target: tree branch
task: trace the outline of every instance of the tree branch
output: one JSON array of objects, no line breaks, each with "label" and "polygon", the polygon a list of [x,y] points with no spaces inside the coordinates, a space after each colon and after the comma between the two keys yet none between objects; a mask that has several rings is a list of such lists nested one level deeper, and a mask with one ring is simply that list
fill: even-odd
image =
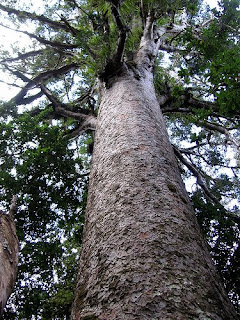
[{"label": "tree branch", "polygon": [[234,145],[235,145],[238,149],[240,145],[232,138],[228,130],[223,126],[215,123],[211,123],[207,121],[199,121],[198,123],[208,129],[212,131],[217,131],[225,135],[227,141]]},{"label": "tree branch", "polygon": [[189,88],[184,91],[186,92],[178,97],[172,97],[171,94],[172,89],[169,85],[168,90],[168,99],[165,99],[164,103],[160,104],[163,113],[165,113],[172,112],[170,113],[179,112],[190,113],[194,113],[194,109],[204,109],[210,111],[214,111],[214,110],[218,111],[218,107],[217,106],[214,102],[208,101],[204,101],[193,97],[192,93],[191,93]]},{"label": "tree branch", "polygon": [[55,78],[72,70],[76,69],[79,65],[75,63],[70,63],[72,64],[66,65],[58,69],[51,70],[43,72],[38,75],[32,79],[30,79],[26,77],[19,72],[17,70],[17,75],[15,71],[9,71],[18,76],[23,80],[24,78],[26,83],[27,82],[28,82],[24,88],[13,98],[11,100],[12,103],[18,105],[22,104],[24,100],[23,100],[28,91],[35,87],[44,81],[48,80],[53,77],[54,78]]},{"label": "tree branch", "polygon": [[11,83],[1,80],[0,79],[0,83],[2,83],[6,85],[16,87],[20,89],[22,87],[20,86],[15,83]]},{"label": "tree branch", "polygon": [[119,35],[117,49],[114,55],[113,60],[116,62],[120,62],[123,60],[123,56],[125,47],[126,37],[127,39],[127,34],[129,31],[129,29],[122,21],[119,10],[119,6],[112,4],[112,13],[115,20],[117,26],[119,30]]},{"label": "tree branch", "polygon": [[36,94],[28,97],[27,98],[23,98],[21,101],[20,100],[18,104],[21,105],[25,105],[29,104],[43,96],[43,94],[44,93],[40,92]]},{"label": "tree branch", "polygon": [[142,24],[145,29],[146,20],[146,16],[144,6],[144,2],[143,0],[139,0],[139,4],[140,14],[142,20]]},{"label": "tree branch", "polygon": [[20,71],[11,69],[7,64],[3,64],[3,65],[5,68],[7,70],[12,74],[16,76],[18,78],[19,78],[24,82],[29,82],[32,80],[26,76],[22,73]]},{"label": "tree branch", "polygon": [[77,132],[80,134],[82,132],[89,130],[95,130],[96,121],[96,117],[92,115],[79,112],[75,112],[68,110],[67,111],[67,106],[59,101],[57,99],[50,91],[50,90],[46,88],[43,84],[39,84],[42,91],[47,97],[52,104],[56,115],[62,116],[66,118],[71,118],[81,122]]},{"label": "tree branch", "polygon": [[162,50],[168,52],[175,52],[182,53],[182,54],[186,53],[186,49],[182,47],[178,47],[166,44],[167,43],[163,43],[161,40],[159,47],[159,50]]},{"label": "tree branch", "polygon": [[68,28],[71,33],[74,37],[78,34],[79,31],[72,26],[70,24],[67,20],[63,15],[61,15],[61,19],[65,24]]},{"label": "tree branch", "polygon": [[153,28],[154,16],[152,12],[149,12],[148,16],[147,16],[145,25],[144,29],[143,38],[145,41],[148,40],[152,40],[153,36]]},{"label": "tree branch", "polygon": [[70,132],[65,135],[66,138],[70,140],[75,138],[77,137],[84,132],[91,131],[95,131],[97,122],[96,118],[92,116],[88,116],[89,118],[85,120],[82,124],[79,124],[79,126]]},{"label": "tree branch", "polygon": [[0,23],[1,26],[10,30],[27,35],[28,36],[31,38],[32,38],[43,44],[48,45],[55,48],[68,49],[73,49],[78,48],[78,45],[72,44],[67,44],[55,41],[51,41],[35,35],[35,34],[27,32],[27,31],[20,30],[8,27]]},{"label": "tree branch", "polygon": [[201,174],[197,168],[196,167],[196,166],[191,163],[186,159],[184,158],[179,150],[176,146],[173,146],[173,148],[174,152],[177,157],[192,173],[197,179],[197,182],[199,185],[203,190],[207,197],[212,200],[212,201],[218,205],[222,206],[218,199],[213,195],[206,185]]},{"label": "tree branch", "polygon": [[44,23],[55,29],[61,29],[67,32],[71,31],[70,29],[69,31],[69,26],[67,25],[63,22],[63,23],[60,21],[55,21],[48,18],[43,15],[38,15],[35,13],[28,12],[23,10],[19,10],[0,4],[0,10],[7,12],[9,14],[14,14],[19,18],[26,18],[31,20],[36,21],[43,23]]},{"label": "tree branch", "polygon": [[14,62],[20,60],[24,60],[30,57],[38,56],[39,55],[43,54],[45,50],[33,50],[35,51],[30,51],[26,53],[20,54],[19,52],[18,57],[12,58],[7,58],[0,61],[0,63]]}]

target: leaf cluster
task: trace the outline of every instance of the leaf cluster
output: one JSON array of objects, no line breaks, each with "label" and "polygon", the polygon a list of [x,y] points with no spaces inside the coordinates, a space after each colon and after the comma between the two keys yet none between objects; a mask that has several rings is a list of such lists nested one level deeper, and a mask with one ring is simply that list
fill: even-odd
[{"label": "leaf cluster", "polygon": [[[0,180],[2,188],[0,197],[2,205],[7,207],[12,194],[18,195],[18,211],[16,215],[16,220],[18,235],[21,245],[21,251],[19,267],[19,275],[15,294],[10,301],[4,319],[32,319],[34,314],[38,318],[41,314],[42,319],[48,319],[49,315],[62,317],[69,316],[70,308],[73,296],[74,281],[77,267],[77,252],[80,245],[82,226],[84,219],[83,215],[86,202],[87,175],[83,174],[86,158],[82,159],[80,154],[70,148],[68,141],[63,136],[63,130],[60,124],[50,125],[44,120],[46,113],[52,110],[44,111],[34,118],[27,113],[7,123],[4,121],[0,124],[1,136],[0,146],[1,162]],[[14,311],[12,303],[17,306]]]}]

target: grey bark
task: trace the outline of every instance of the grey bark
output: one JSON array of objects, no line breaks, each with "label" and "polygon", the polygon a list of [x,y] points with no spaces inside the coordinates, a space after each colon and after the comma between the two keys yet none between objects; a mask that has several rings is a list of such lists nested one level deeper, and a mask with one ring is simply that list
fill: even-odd
[{"label": "grey bark", "polygon": [[13,213],[16,209],[16,204],[14,200],[8,213],[0,211],[0,318],[2,314],[7,301],[13,289],[15,282],[17,273],[19,246],[18,237],[17,239],[16,230]]},{"label": "grey bark", "polygon": [[[126,71],[116,79],[112,86],[104,91],[98,117],[89,189],[88,203],[75,299],[72,310],[72,320],[102,319],[151,320],[204,319],[219,320],[236,319],[236,315],[219,279],[201,234],[191,205],[183,184],[172,148],[169,141],[163,118],[154,90],[151,67],[145,63],[141,72],[142,76],[137,79],[132,71]],[[137,59],[143,59],[140,54]]]}]

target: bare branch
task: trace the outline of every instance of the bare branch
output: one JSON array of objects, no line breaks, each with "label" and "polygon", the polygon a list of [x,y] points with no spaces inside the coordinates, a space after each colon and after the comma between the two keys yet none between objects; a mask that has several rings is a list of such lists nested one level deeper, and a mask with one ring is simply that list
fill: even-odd
[{"label": "bare branch", "polygon": [[48,25],[55,29],[61,29],[67,32],[71,31],[70,29],[69,31],[69,26],[64,23],[66,22],[59,21],[55,21],[48,18],[43,15],[38,15],[35,13],[28,12],[23,10],[19,10],[0,4],[0,10],[7,12],[9,14],[15,14],[17,17],[22,18],[26,18],[31,20],[36,21],[47,24]]},{"label": "bare branch", "polygon": [[50,91],[50,90],[47,89],[43,83],[40,83],[39,88],[40,86],[41,90],[46,96],[50,101],[52,104],[54,108],[55,111],[56,109],[57,108],[62,106],[62,105],[53,95]]},{"label": "bare branch", "polygon": [[34,39],[43,44],[48,45],[55,48],[68,49],[74,49],[78,47],[78,45],[72,44],[67,44],[55,41],[51,41],[38,36],[32,33],[30,33],[26,31],[21,30],[8,27],[0,23],[1,27],[2,25],[3,27],[16,32],[24,34]]},{"label": "bare branch", "polygon": [[198,38],[199,36],[199,34],[202,33],[203,29],[209,26],[215,19],[216,18],[212,17],[211,18],[207,20],[197,27],[198,28],[193,29],[193,31]]},{"label": "bare branch", "polygon": [[209,113],[211,112],[218,111],[218,107],[217,106],[214,102],[201,100],[194,97],[190,91],[190,88],[186,89],[184,94],[183,94],[176,98],[177,97],[172,97],[171,94],[172,89],[169,85],[168,90],[168,99],[165,99],[164,103],[161,104],[161,108],[163,113],[167,113],[169,112],[173,113],[177,112],[190,113],[194,113],[194,109],[204,109],[209,111]]},{"label": "bare branch", "polygon": [[185,99],[185,103],[186,103],[193,107],[197,109],[217,110],[218,109],[217,105],[213,102],[209,101],[200,100],[196,98],[194,98],[188,91],[188,94]]},{"label": "bare branch", "polygon": [[23,98],[21,101],[20,100],[18,104],[21,105],[25,105],[29,104],[43,96],[43,94],[44,93],[40,92],[36,94],[28,97],[27,98]]},{"label": "bare branch", "polygon": [[78,30],[76,29],[72,26],[70,24],[67,20],[63,15],[61,15],[61,19],[65,24],[68,28],[72,35],[75,36],[78,34]]},{"label": "bare branch", "polygon": [[154,16],[151,11],[146,18],[146,22],[145,24],[143,38],[146,42],[146,40],[151,40],[153,37],[153,28]]},{"label": "bare branch", "polygon": [[119,30],[120,31],[124,31],[126,28],[125,24],[122,21],[121,16],[119,10],[119,6],[117,6],[113,4],[111,4],[111,8],[114,19]]},{"label": "bare branch", "polygon": [[78,133],[88,130],[95,130],[96,118],[95,116],[79,112],[75,112],[68,110],[67,111],[67,106],[59,101],[57,99],[50,91],[50,90],[46,88],[43,84],[40,84],[41,89],[42,91],[47,97],[51,102],[54,108],[55,113],[60,116],[62,116],[66,118],[71,118],[80,121],[80,125],[78,128]]},{"label": "bare branch", "polygon": [[143,27],[145,27],[146,21],[146,16],[144,6],[144,2],[143,0],[139,0],[140,15],[142,20]]},{"label": "bare branch", "polygon": [[11,86],[16,87],[20,89],[22,87],[20,86],[15,83],[11,83],[1,80],[0,79],[0,83],[3,83],[9,86]]},{"label": "bare branch", "polygon": [[45,50],[33,50],[35,51],[30,51],[26,53],[20,54],[19,52],[18,57],[12,58],[7,58],[0,61],[0,63],[14,62],[20,60],[24,60],[30,57],[38,56],[39,55],[43,54]]},{"label": "bare branch", "polygon": [[228,130],[223,126],[215,123],[211,123],[207,121],[199,121],[198,123],[208,129],[212,131],[217,131],[225,135],[227,141],[234,145],[235,145],[238,149],[240,145],[234,140]]},{"label": "bare branch", "polygon": [[199,185],[203,190],[207,197],[212,200],[212,201],[218,205],[222,206],[218,199],[213,195],[206,185],[202,176],[202,175],[194,164],[190,163],[185,157],[183,157],[181,153],[177,147],[173,146],[174,152],[177,157],[193,174],[197,179],[197,182]]},{"label": "bare branch", "polygon": [[[44,81],[48,80],[51,78],[56,78],[61,75],[66,73],[77,68],[79,64],[74,63],[70,63],[72,64],[66,65],[58,69],[51,70],[43,72],[38,75],[32,79],[29,79],[23,75],[19,78],[26,78],[25,82],[29,81],[28,82],[24,88],[13,98],[11,100],[12,103],[18,105],[22,104],[24,100],[23,100],[28,91],[32,89]],[[17,73],[14,71],[12,71],[12,73]]]},{"label": "bare branch", "polygon": [[112,13],[115,20],[117,26],[119,30],[119,35],[117,49],[114,55],[113,60],[116,62],[120,62],[123,60],[123,56],[124,52],[126,39],[127,37],[127,33],[129,32],[129,28],[123,23],[120,15],[119,8],[113,4],[112,5]]},{"label": "bare branch", "polygon": [[166,51],[169,52],[175,52],[182,53],[182,54],[186,53],[186,49],[182,47],[178,47],[166,44],[167,43],[160,42],[159,49],[160,50]]},{"label": "bare branch", "polygon": [[81,124],[79,124],[79,126],[67,134],[66,135],[65,137],[71,140],[77,137],[84,132],[91,131],[95,131],[96,127],[97,120],[96,117],[92,116],[88,116],[88,118]]},{"label": "bare branch", "polygon": [[31,80],[31,79],[24,75],[24,74],[17,70],[14,70],[7,65],[8,64],[3,64],[3,65],[7,70],[18,78],[22,80],[24,82],[30,82]]}]

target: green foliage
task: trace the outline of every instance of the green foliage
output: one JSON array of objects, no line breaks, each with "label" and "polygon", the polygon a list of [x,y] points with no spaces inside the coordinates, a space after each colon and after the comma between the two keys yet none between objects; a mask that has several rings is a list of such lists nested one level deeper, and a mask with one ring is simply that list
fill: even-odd
[{"label": "green foliage", "polygon": [[[18,234],[21,244],[19,276],[15,292],[4,315],[4,319],[69,319],[77,266],[77,252],[80,246],[87,196],[88,171],[94,136],[88,132],[69,141],[66,135],[79,127],[81,121],[56,115],[52,101],[35,100],[33,104],[26,102],[26,113],[13,101],[0,103],[0,159],[1,163],[0,178],[1,187],[0,196],[1,206],[7,211],[13,194],[17,194],[19,207],[16,217]],[[239,74],[240,66],[238,29],[240,20],[239,0],[221,0],[219,10],[204,9],[201,1],[178,0],[174,1],[144,0],[142,9],[137,0],[120,1],[119,13],[122,22],[128,29],[123,59],[130,65],[139,46],[146,17],[149,11],[155,14],[156,26],[168,30],[174,25],[181,26],[183,13],[188,21],[185,28],[167,39],[166,46],[179,46],[181,50],[168,54],[161,52],[156,60],[154,75],[155,89],[159,97],[168,96],[167,104],[173,111],[165,115],[172,143],[181,149],[186,160],[196,167],[208,189],[214,196],[229,208],[233,199],[239,203],[239,160],[236,153],[229,160],[228,153],[233,154],[228,136],[221,131],[210,130],[206,123],[230,129],[238,142],[239,118]],[[1,61],[15,57],[13,61],[0,63],[2,70],[12,76],[19,89],[24,88],[27,82],[24,76],[32,79],[51,70],[49,77],[42,78],[45,85],[59,101],[73,112],[81,111],[85,114],[96,114],[101,96],[94,86],[97,77],[103,70],[116,51],[120,31],[112,14],[112,5],[119,1],[89,0],[43,1],[45,8],[44,17],[60,23],[57,27],[35,19],[37,14],[31,1],[18,1],[3,0],[1,4],[32,12],[31,18],[23,13],[2,13],[1,22],[20,30],[31,29],[40,41],[30,37],[28,48],[22,48],[18,45],[0,52]],[[203,231],[211,246],[212,254],[221,273],[228,291],[237,307],[239,296],[238,264],[239,260],[239,212],[237,208],[224,210],[222,206],[211,201],[195,184],[191,191],[192,200]],[[187,99],[194,96],[196,101],[210,100],[216,102],[216,106],[193,106],[185,114]],[[53,71],[73,63],[79,66],[63,74],[54,75]],[[181,164],[182,175],[187,179],[193,174]],[[15,58],[31,51],[42,51],[22,59]],[[31,89],[40,91],[37,80]],[[81,98],[91,91],[91,100]],[[28,87],[25,98],[31,97],[31,91]],[[33,112],[36,105],[41,112]],[[209,23],[202,27],[209,18]]]},{"label": "green foliage", "polygon": [[[16,217],[18,236],[21,243],[21,251],[19,267],[19,276],[15,295],[12,299],[4,319],[31,319],[34,314],[38,316],[42,313],[42,319],[47,319],[51,315],[64,319],[65,315],[69,315],[73,292],[77,263],[76,253],[80,245],[83,219],[83,213],[86,202],[85,198],[87,178],[80,173],[84,172],[83,161],[86,162],[86,158],[82,159],[74,150],[69,148],[68,141],[63,136],[64,132],[61,125],[48,125],[44,120],[45,116],[52,110],[46,110],[36,117],[32,117],[27,113],[7,123],[5,121],[0,124],[1,136],[0,144],[1,162],[0,180],[2,188],[0,197],[2,204],[7,207],[12,194],[17,194],[19,207]],[[11,310],[11,303],[18,305],[16,313]],[[63,239],[71,237],[71,241]]]},{"label": "green foliage", "polygon": [[178,74],[188,84],[194,82],[193,78],[199,77],[199,80],[206,86],[205,95],[207,91],[209,96],[214,95],[216,103],[219,107],[219,112],[226,115],[233,116],[239,104],[239,75],[238,71],[240,67],[239,40],[237,30],[239,25],[240,13],[238,9],[239,1],[230,1],[222,1],[220,4],[220,11],[212,10],[217,18],[211,20],[203,30],[201,38],[197,37],[192,28],[188,27],[188,31],[182,36],[182,40],[186,45],[188,50],[195,50],[195,54],[187,58],[183,57]]},{"label": "green foliage", "polygon": [[198,190],[193,193],[191,198],[202,230],[210,244],[210,248],[212,256],[221,275],[222,275],[225,286],[238,312],[239,312],[240,284],[239,271],[240,257],[239,253],[240,233],[240,226],[239,211],[235,206],[227,212],[220,207],[217,207],[208,201],[204,200],[204,196],[200,190]]}]

